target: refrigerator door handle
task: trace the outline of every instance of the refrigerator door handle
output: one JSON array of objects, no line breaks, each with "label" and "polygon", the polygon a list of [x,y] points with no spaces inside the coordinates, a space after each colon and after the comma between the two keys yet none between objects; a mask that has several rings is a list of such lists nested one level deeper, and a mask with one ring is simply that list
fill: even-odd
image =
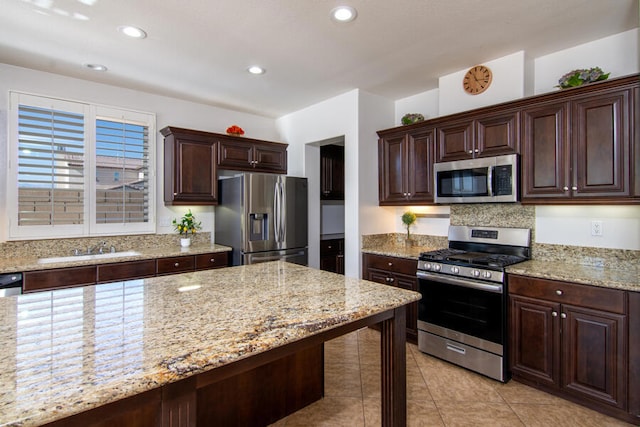
[{"label": "refrigerator door handle", "polygon": [[280,242],[285,242],[286,234],[287,215],[286,192],[286,188],[284,183],[284,179],[281,177],[279,178],[280,192],[280,236]]},{"label": "refrigerator door handle", "polygon": [[284,217],[283,201],[284,195],[282,182],[279,176],[275,184],[274,197],[274,229],[275,239],[276,243],[280,243],[284,241],[284,229],[283,215]]},{"label": "refrigerator door handle", "polygon": [[274,227],[274,238],[276,242],[279,242],[280,228],[280,223],[279,219],[280,213],[279,198],[279,194],[278,181],[276,180],[274,187],[274,204],[273,202],[274,210],[274,217],[273,221]]}]

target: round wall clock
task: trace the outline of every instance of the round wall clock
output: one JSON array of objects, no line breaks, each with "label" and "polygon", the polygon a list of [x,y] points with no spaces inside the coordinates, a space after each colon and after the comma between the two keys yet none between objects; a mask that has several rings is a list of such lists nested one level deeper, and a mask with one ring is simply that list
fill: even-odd
[{"label": "round wall clock", "polygon": [[472,95],[476,95],[485,91],[490,85],[492,81],[492,73],[490,69],[483,65],[476,65],[468,70],[463,79],[463,89],[468,93]]}]

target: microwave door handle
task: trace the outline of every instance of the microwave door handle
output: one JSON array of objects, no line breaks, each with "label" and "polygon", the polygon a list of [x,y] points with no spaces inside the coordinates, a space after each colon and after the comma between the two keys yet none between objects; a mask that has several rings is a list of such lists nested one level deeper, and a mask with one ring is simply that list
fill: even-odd
[{"label": "microwave door handle", "polygon": [[488,196],[493,196],[493,172],[495,167],[493,166],[492,166],[488,168],[487,181]]}]

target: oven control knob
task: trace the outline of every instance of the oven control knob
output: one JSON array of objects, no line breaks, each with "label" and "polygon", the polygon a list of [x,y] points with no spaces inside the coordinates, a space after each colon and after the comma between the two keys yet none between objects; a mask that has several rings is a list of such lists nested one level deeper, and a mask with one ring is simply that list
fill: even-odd
[{"label": "oven control knob", "polygon": [[441,265],[437,264],[434,264],[433,266],[433,270],[437,272],[439,272],[441,269]]},{"label": "oven control knob", "polygon": [[483,278],[487,278],[488,279],[492,277],[491,272],[487,271],[484,271],[482,274]]},{"label": "oven control knob", "polygon": [[432,267],[431,263],[426,263],[424,266],[426,270],[431,270],[432,268]]},{"label": "oven control knob", "polygon": [[453,274],[458,274],[459,272],[459,268],[454,266],[452,266],[451,269],[450,269]]},{"label": "oven control knob", "polygon": [[472,274],[475,277],[479,277],[480,275],[480,271],[478,270],[474,270],[473,269]]}]

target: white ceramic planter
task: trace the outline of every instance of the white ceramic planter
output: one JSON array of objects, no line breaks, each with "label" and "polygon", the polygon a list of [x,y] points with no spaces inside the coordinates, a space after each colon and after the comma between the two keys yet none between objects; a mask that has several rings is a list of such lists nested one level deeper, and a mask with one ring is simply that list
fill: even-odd
[{"label": "white ceramic planter", "polygon": [[181,238],[180,241],[182,247],[189,247],[191,244],[191,238]]}]

